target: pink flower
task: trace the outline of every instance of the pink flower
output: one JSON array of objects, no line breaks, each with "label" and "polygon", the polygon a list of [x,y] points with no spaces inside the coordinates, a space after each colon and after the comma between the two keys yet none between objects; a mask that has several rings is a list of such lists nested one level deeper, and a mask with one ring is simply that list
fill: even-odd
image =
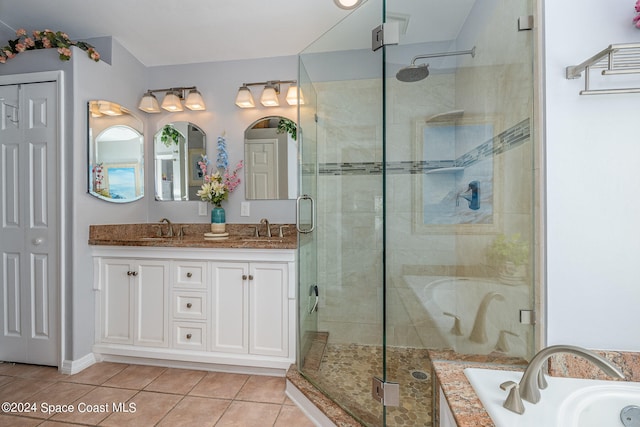
[{"label": "pink flower", "polygon": [[44,48],[50,48],[52,47],[51,42],[48,38],[44,37],[42,40],[42,41]]},{"label": "pink flower", "polygon": [[88,51],[89,56],[92,60],[97,61],[100,59],[100,55],[95,49],[91,48]]},{"label": "pink flower", "polygon": [[35,43],[33,39],[28,37],[24,39],[24,43],[28,48],[30,47],[34,47],[35,45]]},{"label": "pink flower", "polygon": [[23,52],[26,50],[26,45],[23,43],[19,43],[15,45],[15,48],[18,53]]},{"label": "pink flower", "polygon": [[0,54],[0,63],[5,63],[6,61],[6,57],[4,55]]},{"label": "pink flower", "polygon": [[640,13],[640,0],[638,0],[635,5],[635,8],[636,12]]},{"label": "pink flower", "polygon": [[4,50],[3,52],[5,56],[9,59],[10,59],[16,56],[15,55],[12,51],[8,50]]},{"label": "pink flower", "polygon": [[19,37],[26,36],[27,33],[25,29],[21,28],[16,31],[16,35]]},{"label": "pink flower", "polygon": [[62,48],[58,48],[57,50],[61,57],[65,57],[67,59],[72,55],[71,51],[69,48],[61,47]]}]

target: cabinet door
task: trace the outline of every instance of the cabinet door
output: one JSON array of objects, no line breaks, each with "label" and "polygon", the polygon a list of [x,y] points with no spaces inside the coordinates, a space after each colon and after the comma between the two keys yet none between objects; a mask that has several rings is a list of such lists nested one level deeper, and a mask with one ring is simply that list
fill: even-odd
[{"label": "cabinet door", "polygon": [[250,332],[249,351],[252,354],[275,356],[288,356],[288,303],[287,286],[288,280],[287,273],[287,264],[253,263],[250,266],[249,294],[250,306],[249,314],[250,324],[249,328]]},{"label": "cabinet door", "polygon": [[212,351],[243,353],[248,353],[248,293],[247,288],[248,274],[248,263],[212,263],[211,273],[212,277]]},{"label": "cabinet door", "polygon": [[134,344],[147,346],[166,347],[168,343],[168,292],[169,270],[168,263],[163,261],[141,260],[136,265],[134,280],[135,297],[134,295],[135,331]]},{"label": "cabinet door", "polygon": [[133,267],[130,260],[108,259],[103,262],[101,271],[102,291],[102,341],[106,342],[126,344],[133,344],[133,308],[132,304],[133,298],[132,278],[131,274]]}]

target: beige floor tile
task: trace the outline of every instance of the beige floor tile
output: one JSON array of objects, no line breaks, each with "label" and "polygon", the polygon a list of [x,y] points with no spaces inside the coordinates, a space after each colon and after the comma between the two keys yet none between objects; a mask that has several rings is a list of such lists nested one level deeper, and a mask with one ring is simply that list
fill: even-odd
[{"label": "beige floor tile", "polygon": [[16,378],[15,381],[12,381],[0,387],[0,402],[26,402],[28,398],[54,384],[53,382],[40,381],[33,379]]},{"label": "beige floor tile", "polygon": [[285,386],[286,382],[285,378],[276,377],[258,376],[254,375],[249,378],[235,398],[239,400],[268,403],[272,403],[283,404],[285,397]]},{"label": "beige floor tile", "polygon": [[3,386],[3,385],[15,380],[16,378],[16,377],[5,375],[0,375],[0,387]]},{"label": "beige floor tile", "polygon": [[29,397],[29,401],[34,403],[38,406],[38,410],[34,412],[31,416],[39,418],[49,418],[59,413],[65,413],[75,409],[68,406],[91,391],[96,386],[71,383],[57,382],[43,390]]},{"label": "beige floor tile", "polygon": [[39,372],[46,368],[45,367],[37,365],[21,364],[8,362],[0,363],[0,374],[13,376],[18,377],[29,377],[35,372]]},{"label": "beige floor tile", "polygon": [[125,412],[113,413],[100,423],[101,426],[113,426],[117,427],[136,426],[153,426],[161,420],[183,397],[178,395],[141,391],[132,398],[125,406],[130,412]]},{"label": "beige floor tile", "polygon": [[309,420],[303,412],[296,406],[283,405],[276,421],[273,427],[313,427],[316,425]]},{"label": "beige floor tile", "polygon": [[23,427],[29,427],[38,425],[43,421],[39,419],[25,418],[0,414],[0,426]]},{"label": "beige floor tile", "polygon": [[160,427],[205,427],[214,426],[219,419],[231,403],[230,400],[196,397],[187,396],[176,405],[162,420],[158,425]]},{"label": "beige floor tile", "polygon": [[233,399],[244,385],[249,377],[249,375],[214,372],[209,372],[193,389],[189,394],[195,396],[209,397],[225,399]]},{"label": "beige floor tile", "polygon": [[119,373],[130,365],[108,362],[101,362],[93,365],[76,374],[69,376],[63,381],[87,384],[100,385]]},{"label": "beige floor tile", "polygon": [[114,411],[114,404],[117,408],[119,404],[126,402],[134,396],[137,392],[136,390],[112,388],[108,387],[95,387],[94,389],[74,402],[75,412],[71,413],[59,414],[54,415],[51,420],[56,421],[85,424],[90,425],[96,425],[108,416]]},{"label": "beige floor tile", "polygon": [[215,427],[259,427],[272,426],[275,422],[281,408],[281,405],[254,402],[233,401]]},{"label": "beige floor tile", "polygon": [[175,369],[169,368],[145,388],[146,391],[153,391],[180,394],[187,394],[200,380],[206,376],[207,372],[203,371],[180,369]]},{"label": "beige floor tile", "polygon": [[104,386],[142,390],[164,372],[168,368],[161,367],[137,365],[129,365],[122,371],[103,383]]}]

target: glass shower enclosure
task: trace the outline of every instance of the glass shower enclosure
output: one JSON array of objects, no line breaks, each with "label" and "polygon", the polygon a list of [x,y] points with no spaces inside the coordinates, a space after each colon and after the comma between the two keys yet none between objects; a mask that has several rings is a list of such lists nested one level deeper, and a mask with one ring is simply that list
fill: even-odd
[{"label": "glass shower enclosure", "polygon": [[[368,0],[299,55],[299,87],[306,102],[299,107],[300,147],[300,197],[298,201],[299,253],[299,369],[303,376],[362,423],[371,426],[433,426],[430,356],[455,358],[492,354],[529,358],[534,350],[534,327],[525,320],[535,307],[535,190],[534,138],[532,134],[534,89],[533,72],[533,38],[529,23],[533,8],[531,0],[509,2],[464,0],[453,5],[448,1]],[[389,391],[383,399],[377,391],[382,387]]]}]

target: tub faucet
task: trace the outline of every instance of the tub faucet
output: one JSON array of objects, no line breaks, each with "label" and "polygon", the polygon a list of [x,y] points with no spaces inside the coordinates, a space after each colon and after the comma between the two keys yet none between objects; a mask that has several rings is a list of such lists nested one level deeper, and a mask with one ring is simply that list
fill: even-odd
[{"label": "tub faucet", "polygon": [[462,198],[468,201],[468,207],[473,210],[478,210],[480,207],[479,193],[480,189],[480,185],[479,181],[475,180],[468,183],[468,188],[464,191],[459,192],[456,197],[456,206],[459,206],[459,199]]},{"label": "tub faucet", "polygon": [[555,345],[540,350],[532,359],[529,363],[519,383],[508,381],[499,386],[504,390],[510,390],[509,395],[503,406],[507,409],[520,414],[524,413],[524,407],[521,400],[525,400],[534,404],[540,401],[540,389],[544,389],[548,386],[544,377],[543,366],[550,356],[559,353],[567,353],[584,358],[598,367],[610,376],[624,379],[624,375],[608,360],[601,356],[589,350],[580,347],[567,345]]},{"label": "tub faucet", "polygon": [[503,301],[505,300],[503,295],[497,292],[488,292],[483,298],[479,306],[471,333],[468,340],[478,343],[486,343],[487,341],[486,325],[488,305],[494,300]]}]

